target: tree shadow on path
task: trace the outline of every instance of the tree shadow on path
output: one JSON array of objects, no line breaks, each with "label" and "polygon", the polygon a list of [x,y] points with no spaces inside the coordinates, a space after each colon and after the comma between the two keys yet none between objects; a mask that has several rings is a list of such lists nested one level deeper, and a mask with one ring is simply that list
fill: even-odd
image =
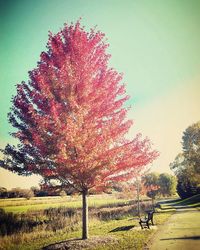
[{"label": "tree shadow on path", "polygon": [[167,238],[159,239],[163,241],[164,240],[200,240],[200,236],[187,236],[185,237],[181,237],[171,238]]}]

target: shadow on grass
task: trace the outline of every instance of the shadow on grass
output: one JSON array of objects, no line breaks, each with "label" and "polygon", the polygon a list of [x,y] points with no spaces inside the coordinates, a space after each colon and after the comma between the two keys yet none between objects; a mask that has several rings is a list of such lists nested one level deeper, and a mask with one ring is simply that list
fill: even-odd
[{"label": "shadow on grass", "polygon": [[135,227],[134,225],[129,225],[131,226],[126,226],[118,227],[110,231],[111,232],[125,231],[127,231]]},{"label": "shadow on grass", "polygon": [[179,209],[186,208],[193,208],[200,207],[200,204],[199,203],[197,204],[189,205],[191,204],[187,205],[188,204],[183,205],[179,204],[181,205],[177,204],[179,205],[171,205],[174,206],[174,207]]},{"label": "shadow on grass", "polygon": [[185,237],[181,237],[173,238],[169,238],[159,239],[163,241],[164,240],[200,240],[200,236],[187,236]]}]

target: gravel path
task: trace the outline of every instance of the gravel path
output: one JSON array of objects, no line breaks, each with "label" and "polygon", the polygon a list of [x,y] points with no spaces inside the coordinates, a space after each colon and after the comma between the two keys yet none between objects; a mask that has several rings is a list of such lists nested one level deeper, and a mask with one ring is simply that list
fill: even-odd
[{"label": "gravel path", "polygon": [[152,240],[152,244],[149,242],[149,248],[145,249],[156,250],[200,250],[200,211],[196,209],[190,208],[181,208],[183,209],[178,209],[176,213],[172,215],[168,221],[163,225],[159,227],[157,232]]}]

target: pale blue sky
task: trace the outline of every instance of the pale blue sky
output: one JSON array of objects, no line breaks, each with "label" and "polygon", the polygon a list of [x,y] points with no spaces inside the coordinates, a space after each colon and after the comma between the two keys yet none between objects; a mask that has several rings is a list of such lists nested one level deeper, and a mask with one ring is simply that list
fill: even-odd
[{"label": "pale blue sky", "polygon": [[[0,48],[0,143],[2,147],[13,139],[7,134],[11,130],[6,117],[9,110],[11,97],[15,92],[15,84],[27,79],[29,70],[35,67],[41,51],[45,49],[49,31],[58,32],[65,22],[75,22],[82,16],[82,23],[88,29],[97,25],[97,29],[105,33],[110,45],[109,50],[112,56],[110,65],[119,71],[124,73],[124,80],[127,84],[127,92],[131,96],[130,103],[133,108],[130,113],[130,117],[135,121],[135,127],[133,127],[132,134],[141,131],[145,136],[149,136],[161,152],[160,160],[155,165],[155,171],[169,170],[168,165],[180,148],[181,133],[188,126],[199,119],[200,95],[199,75],[200,63],[200,1],[170,0],[166,1],[158,0],[80,0],[6,0],[0,0],[1,31]],[[0,181],[5,185],[5,176],[9,175],[1,169],[0,174]],[[11,175],[9,187],[14,183]],[[188,108],[184,115],[183,107]]]}]

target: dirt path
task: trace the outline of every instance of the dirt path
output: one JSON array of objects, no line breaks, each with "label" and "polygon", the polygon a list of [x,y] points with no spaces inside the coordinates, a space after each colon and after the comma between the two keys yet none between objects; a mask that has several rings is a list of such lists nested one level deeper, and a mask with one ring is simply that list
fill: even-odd
[{"label": "dirt path", "polygon": [[183,209],[178,209],[176,213],[171,216],[167,223],[160,227],[159,227],[157,232],[152,240],[152,246],[150,242],[149,250],[154,250],[199,250],[200,248],[200,211],[196,209],[190,209],[187,208]]}]

